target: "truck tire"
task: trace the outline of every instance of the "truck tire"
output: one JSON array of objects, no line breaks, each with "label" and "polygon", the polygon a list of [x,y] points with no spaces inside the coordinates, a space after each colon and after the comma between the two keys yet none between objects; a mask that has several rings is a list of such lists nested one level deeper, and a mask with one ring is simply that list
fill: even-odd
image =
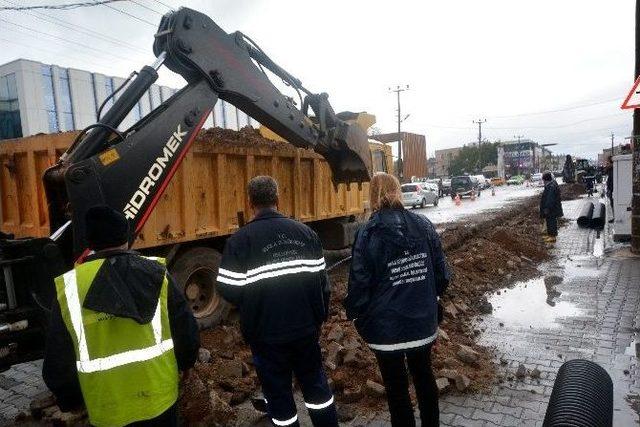
[{"label": "truck tire", "polygon": [[188,250],[179,255],[171,267],[170,271],[178,286],[182,291],[201,329],[207,329],[218,325],[226,319],[232,306],[222,298],[216,289],[216,280],[218,269],[221,259],[221,254],[215,249],[204,247],[196,247]]}]

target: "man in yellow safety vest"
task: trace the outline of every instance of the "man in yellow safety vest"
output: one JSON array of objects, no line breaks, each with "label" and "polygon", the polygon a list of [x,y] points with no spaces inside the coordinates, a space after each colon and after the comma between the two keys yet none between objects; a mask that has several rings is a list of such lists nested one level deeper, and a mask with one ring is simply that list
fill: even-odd
[{"label": "man in yellow safety vest", "polygon": [[128,221],[122,213],[106,206],[98,206],[89,209],[85,217],[87,241],[92,253],[84,262],[55,280],[57,297],[53,302],[42,374],[47,385],[55,395],[62,411],[86,405],[90,423],[97,426],[148,425],[176,425],[179,372],[189,370],[196,361],[199,346],[198,327],[182,293],[171,279],[161,258],[145,257],[128,249],[129,233]]}]

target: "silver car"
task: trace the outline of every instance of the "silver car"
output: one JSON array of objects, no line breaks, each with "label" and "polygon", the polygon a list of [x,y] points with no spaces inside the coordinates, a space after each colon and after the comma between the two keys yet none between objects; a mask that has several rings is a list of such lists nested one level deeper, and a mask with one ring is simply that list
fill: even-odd
[{"label": "silver car", "polygon": [[401,189],[403,197],[403,202],[404,206],[407,206],[424,208],[427,204],[431,204],[434,206],[438,206],[438,190],[436,184],[417,182],[415,183],[405,184],[401,186]]}]

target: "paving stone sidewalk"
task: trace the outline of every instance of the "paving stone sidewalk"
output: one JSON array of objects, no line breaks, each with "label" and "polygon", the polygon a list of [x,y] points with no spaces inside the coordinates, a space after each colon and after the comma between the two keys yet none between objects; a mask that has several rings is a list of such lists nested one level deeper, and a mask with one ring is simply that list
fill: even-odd
[{"label": "paving stone sidewalk", "polygon": [[[541,426],[558,368],[567,360],[579,358],[591,360],[603,366],[612,377],[614,385],[614,426],[637,426],[639,418],[626,400],[630,396],[640,395],[640,378],[638,374],[638,359],[633,348],[640,325],[640,258],[612,253],[602,255],[605,234],[578,228],[575,221],[583,200],[564,202],[565,215],[571,222],[560,230],[553,261],[540,267],[541,280],[528,282],[527,286],[540,288],[539,293],[549,312],[558,311],[558,316],[540,327],[538,318],[531,318],[526,306],[539,310],[540,305],[535,301],[529,301],[511,316],[501,319],[496,317],[497,313],[481,318],[478,325],[486,329],[479,339],[481,343],[495,348],[503,383],[494,386],[488,393],[464,396],[446,396],[441,399],[441,419],[444,426]],[[535,379],[528,375],[521,381],[515,380],[515,373],[522,362],[529,372],[537,368],[540,372],[540,379]],[[546,310],[540,310],[541,318]],[[513,292],[519,292],[517,285]]]}]

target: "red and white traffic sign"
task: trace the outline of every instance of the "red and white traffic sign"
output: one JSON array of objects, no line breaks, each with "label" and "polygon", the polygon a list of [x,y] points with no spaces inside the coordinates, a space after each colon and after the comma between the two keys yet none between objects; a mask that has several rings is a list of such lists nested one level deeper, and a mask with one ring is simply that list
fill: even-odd
[{"label": "red and white traffic sign", "polygon": [[631,90],[627,96],[620,109],[631,109],[640,108],[640,75],[636,80]]}]

